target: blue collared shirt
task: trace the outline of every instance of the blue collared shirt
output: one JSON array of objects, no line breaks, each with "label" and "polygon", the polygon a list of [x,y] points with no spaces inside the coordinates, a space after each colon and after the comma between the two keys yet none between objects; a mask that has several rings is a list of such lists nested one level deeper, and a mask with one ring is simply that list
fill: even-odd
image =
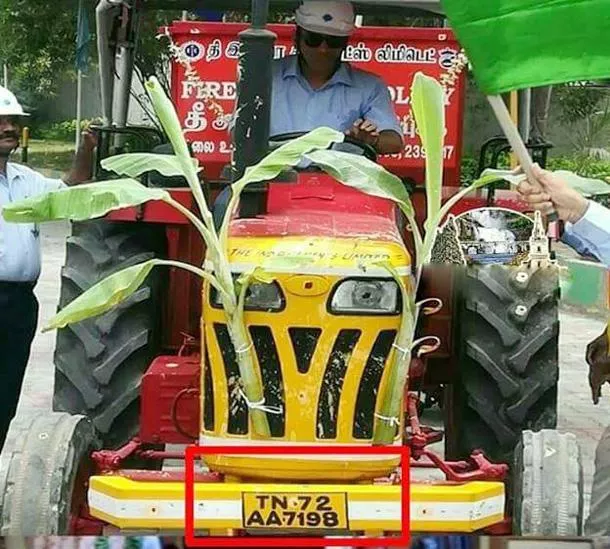
[{"label": "blue collared shirt", "polygon": [[587,253],[594,256],[601,262],[610,268],[610,209],[607,208],[593,201],[589,201],[589,206],[585,214],[580,220],[575,223],[566,223],[564,233],[562,240],[581,254]]},{"label": "blue collared shirt", "polygon": [[273,72],[273,90],[271,112],[271,136],[294,132],[307,132],[322,126],[326,126],[342,132],[348,130],[358,118],[366,119],[376,124],[380,131],[393,130],[402,136],[402,130],[397,116],[394,110],[390,94],[386,84],[376,75],[355,68],[344,62],[328,82],[321,89],[314,90],[299,70],[297,55],[292,55],[274,61]]},{"label": "blue collared shirt", "polygon": [[9,223],[5,221],[1,211],[5,205],[59,189],[66,185],[61,179],[50,179],[24,166],[8,162],[5,174],[0,173],[0,281],[35,282],[39,278],[41,267],[41,257],[39,231],[37,224],[23,223]]}]

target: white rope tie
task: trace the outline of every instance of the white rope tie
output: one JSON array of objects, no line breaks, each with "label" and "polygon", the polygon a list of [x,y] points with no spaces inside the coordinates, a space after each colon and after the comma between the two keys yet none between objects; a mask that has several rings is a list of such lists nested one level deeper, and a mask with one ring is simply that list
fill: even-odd
[{"label": "white rope tie", "polygon": [[252,410],[259,410],[263,412],[268,413],[275,415],[279,415],[282,414],[282,408],[278,406],[266,406],[264,398],[258,402],[250,402],[240,386],[239,393],[246,403],[248,408]]},{"label": "white rope tie", "polygon": [[400,424],[400,420],[396,417],[390,417],[381,415],[375,412],[374,416],[379,419],[392,425],[399,426]]},{"label": "white rope tie", "polygon": [[253,344],[251,341],[250,344],[235,350],[236,354],[242,354],[246,353],[252,349],[253,345]]},{"label": "white rope tie", "polygon": [[411,352],[411,348],[403,348],[399,346],[395,343],[393,343],[392,346],[394,348],[401,354],[404,356],[409,355]]}]

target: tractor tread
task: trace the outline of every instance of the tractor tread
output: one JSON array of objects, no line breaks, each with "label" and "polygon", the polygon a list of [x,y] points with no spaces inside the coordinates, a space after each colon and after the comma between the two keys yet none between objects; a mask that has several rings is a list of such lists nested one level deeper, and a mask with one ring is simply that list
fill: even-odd
[{"label": "tractor tread", "polygon": [[515,496],[513,500],[513,534],[519,536],[560,536],[577,537],[582,535],[582,527],[584,500],[583,489],[583,471],[581,453],[576,437],[570,433],[560,433],[554,430],[544,430],[533,432],[528,430],[523,432],[520,440],[515,449],[513,466],[515,479]]},{"label": "tractor tread", "polygon": [[[159,321],[163,274],[162,269],[154,269],[138,290],[110,311],[97,317],[85,320],[58,331],[55,352],[55,384],[53,407],[56,411],[87,415],[99,431],[105,447],[119,447],[138,433],[139,391],[141,378],[159,349]],[[165,250],[165,235],[163,226],[102,220],[74,223],[66,248],[66,263],[62,271],[60,307],[64,307],[92,286],[113,273],[156,257],[163,257]]]},{"label": "tractor tread", "polygon": [[[93,425],[83,416],[38,411],[17,416],[12,422],[8,434],[6,447],[12,449],[7,453],[3,453],[0,465],[0,536],[64,535],[69,533],[70,511],[75,479],[80,464],[87,459],[91,451],[101,448]],[[38,489],[32,490],[34,484]]]},{"label": "tractor tread", "polygon": [[[467,458],[474,449],[481,449],[492,461],[509,463],[522,430],[538,428],[553,429],[557,424],[558,350],[559,323],[558,316],[558,276],[555,267],[531,271],[525,267],[497,265],[467,266],[461,276],[458,325],[458,345],[459,369],[457,382],[453,386],[452,407],[454,428],[448,433],[447,454],[452,459]],[[519,272],[527,272],[526,282],[517,282]]]}]

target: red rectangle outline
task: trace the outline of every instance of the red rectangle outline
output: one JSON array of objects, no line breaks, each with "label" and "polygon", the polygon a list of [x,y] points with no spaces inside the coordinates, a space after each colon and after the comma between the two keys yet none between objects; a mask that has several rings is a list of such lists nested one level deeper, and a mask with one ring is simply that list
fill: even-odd
[{"label": "red rectangle outline", "polygon": [[[410,481],[410,452],[407,446],[362,447],[346,446],[249,446],[230,446],[220,445],[200,446],[194,445],[186,447],[185,458],[185,542],[188,547],[233,547],[247,545],[251,547],[318,547],[351,546],[355,544],[360,547],[408,547],[410,543],[409,489]],[[207,454],[227,454],[231,455],[254,454],[264,455],[275,454],[310,454],[399,455],[401,459],[401,535],[397,537],[359,538],[350,537],[329,539],[320,537],[303,538],[299,537],[226,537],[220,536],[200,537],[194,536],[194,466],[195,458]]]}]

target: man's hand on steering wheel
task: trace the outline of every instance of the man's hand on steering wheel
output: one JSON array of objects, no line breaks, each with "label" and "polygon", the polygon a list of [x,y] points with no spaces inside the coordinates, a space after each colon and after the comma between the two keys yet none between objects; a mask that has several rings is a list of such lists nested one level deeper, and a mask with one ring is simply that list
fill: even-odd
[{"label": "man's hand on steering wheel", "polygon": [[380,133],[376,125],[370,121],[362,119],[356,120],[351,128],[344,133],[349,136],[366,144],[376,148],[379,142],[380,137]]}]

